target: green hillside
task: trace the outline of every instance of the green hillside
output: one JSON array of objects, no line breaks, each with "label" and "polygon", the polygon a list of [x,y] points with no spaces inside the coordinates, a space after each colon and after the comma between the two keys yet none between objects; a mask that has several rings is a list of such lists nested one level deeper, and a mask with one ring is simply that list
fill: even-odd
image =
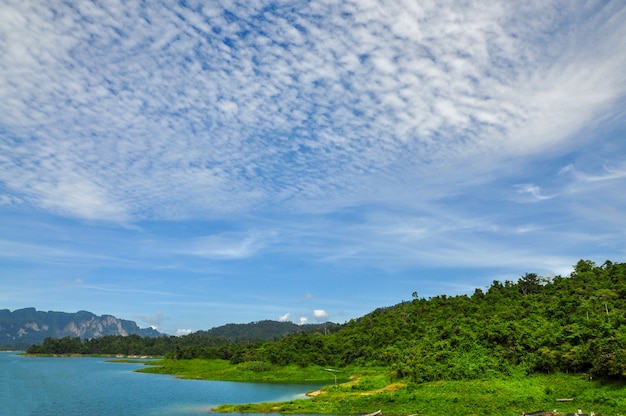
[{"label": "green hillside", "polygon": [[[542,278],[534,274],[526,274],[515,281],[495,282],[485,291],[478,289],[470,296],[439,296],[424,300],[414,293],[413,300],[377,310],[340,327],[338,331],[325,334],[320,331],[293,334],[277,341],[256,343],[233,349],[230,359],[233,363],[257,361],[280,365],[294,364],[342,367],[350,365],[369,365],[388,366],[395,377],[418,382],[437,380],[461,380],[516,373],[586,372],[595,377],[621,377],[626,374],[626,264],[606,262],[600,266],[581,260],[569,277]],[[175,358],[196,358],[192,352]]]},{"label": "green hillside", "polygon": [[[203,331],[184,337],[143,338],[139,337],[106,337],[95,340],[49,340],[28,350],[35,353],[75,352],[90,353],[114,352],[128,354],[145,353],[149,342],[154,353],[161,352],[166,358],[143,371],[174,374],[188,378],[267,381],[326,380],[331,384],[336,370],[340,384],[323,389],[322,394],[309,401],[243,406],[224,406],[219,410],[236,412],[357,413],[384,406],[386,413],[455,414],[471,406],[476,409],[475,414],[506,414],[513,409],[515,413],[537,407],[558,407],[572,410],[586,406],[615,415],[626,414],[618,409],[626,407],[626,289],[626,264],[607,261],[601,266],[581,259],[570,276],[545,278],[529,273],[515,281],[493,282],[487,290],[476,289],[472,295],[452,296],[443,295],[425,299],[414,291],[412,300],[379,309],[342,325],[329,324],[274,337],[254,338],[240,332],[245,326],[230,327],[232,337],[216,336]],[[262,321],[261,327],[277,329],[276,325]],[[576,401],[560,403],[560,397]]]},{"label": "green hillside", "polygon": [[153,354],[166,355],[172,358],[221,358],[236,363],[252,361],[278,365],[296,364],[302,366],[313,365],[342,367],[350,365],[388,366],[393,376],[415,382],[472,379],[497,374],[505,375],[516,373],[586,372],[595,377],[621,377],[626,374],[626,264],[607,261],[600,266],[581,259],[569,277],[558,276],[548,279],[531,273],[520,277],[517,281],[493,282],[487,290],[476,289],[472,295],[452,296],[441,295],[424,300],[414,291],[412,300],[377,310],[342,325],[330,324],[305,328],[270,321],[241,325],[229,325],[209,331],[202,331],[183,337],[165,337],[154,339],[136,337],[104,337],[97,340],[73,341],[74,347],[58,347],[71,341],[49,339],[41,345],[31,347],[30,353],[61,353],[65,352]]}]

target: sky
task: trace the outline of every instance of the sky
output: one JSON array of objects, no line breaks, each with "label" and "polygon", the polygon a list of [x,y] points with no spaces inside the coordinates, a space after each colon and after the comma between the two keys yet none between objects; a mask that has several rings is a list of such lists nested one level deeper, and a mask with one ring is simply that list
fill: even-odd
[{"label": "sky", "polygon": [[626,4],[622,1],[348,1],[48,1],[0,1],[0,309],[30,308],[70,312],[81,310],[117,316],[173,334],[270,319],[297,322],[346,322],[380,308],[418,297],[472,294],[477,287],[486,290],[495,279],[516,281],[526,273],[567,276],[579,260],[625,262],[626,246]]}]

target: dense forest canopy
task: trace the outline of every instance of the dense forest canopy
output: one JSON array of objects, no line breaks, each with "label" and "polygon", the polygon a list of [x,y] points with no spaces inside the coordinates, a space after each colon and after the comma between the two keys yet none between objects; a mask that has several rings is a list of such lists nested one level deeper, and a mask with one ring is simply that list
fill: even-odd
[{"label": "dense forest canopy", "polygon": [[82,341],[78,339],[47,340],[41,345],[30,347],[29,353],[69,353],[167,354],[172,359],[201,358],[223,358],[235,363],[250,361],[272,365],[296,364],[306,366],[311,364],[339,367],[350,365],[383,365],[389,367],[392,376],[418,382],[442,379],[467,379],[523,372],[586,372],[593,376],[620,377],[626,375],[626,264],[607,261],[599,266],[590,261],[580,260],[569,277],[544,278],[529,272],[515,281],[494,281],[486,291],[477,288],[472,295],[450,296],[443,295],[425,299],[414,292],[413,299],[390,307],[380,308],[362,317],[343,324],[289,335],[273,340],[254,341],[232,340],[195,333],[185,337],[142,338],[138,337],[111,337]]}]

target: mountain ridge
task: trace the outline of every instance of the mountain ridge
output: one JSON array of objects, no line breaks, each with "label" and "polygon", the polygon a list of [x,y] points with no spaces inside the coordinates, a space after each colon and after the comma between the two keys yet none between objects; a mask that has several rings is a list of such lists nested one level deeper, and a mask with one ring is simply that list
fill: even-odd
[{"label": "mountain ridge", "polygon": [[[135,322],[106,314],[98,316],[91,312],[83,310],[74,313],[54,311],[38,311],[33,306],[12,311],[5,309],[0,309],[0,349],[10,349],[25,350],[36,344],[40,344],[47,338],[58,339],[66,337],[77,338],[84,340],[109,336],[123,336],[138,335],[142,337],[159,337],[168,335],[151,328],[139,328]],[[206,339],[225,340],[236,343],[273,340],[290,334],[317,330],[324,332],[334,330],[341,325],[331,322],[300,325],[295,323],[269,320],[261,320],[247,323],[230,323],[204,330],[196,331],[184,337],[202,342]]]},{"label": "mountain ridge", "polygon": [[262,320],[245,323],[229,323],[206,330],[196,331],[186,336],[191,337],[199,337],[222,338],[233,342],[249,340],[266,341],[281,338],[287,335],[297,333],[315,331],[319,331],[323,332],[333,330],[342,325],[333,322],[299,324],[289,321]]},{"label": "mountain ridge", "polygon": [[0,347],[8,349],[24,349],[47,338],[78,337],[84,339],[97,338],[109,335],[119,335],[123,336],[138,335],[145,337],[157,337],[165,335],[152,328],[140,328],[134,321],[121,319],[111,315],[104,315],[98,316],[90,312],[82,310],[74,313],[51,311],[38,311],[33,306],[12,311],[8,309],[0,309]]}]

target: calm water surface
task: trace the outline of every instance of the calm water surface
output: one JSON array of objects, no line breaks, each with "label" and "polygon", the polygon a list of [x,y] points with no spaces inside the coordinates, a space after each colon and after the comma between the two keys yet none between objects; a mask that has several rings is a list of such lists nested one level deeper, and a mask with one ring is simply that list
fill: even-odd
[{"label": "calm water surface", "polygon": [[143,364],[109,363],[103,358],[56,358],[24,357],[11,352],[0,353],[0,415],[15,416],[29,415],[64,416],[82,415],[135,415],[150,416],[173,415],[196,415],[206,413],[214,406],[225,403],[245,403],[289,400],[296,397],[304,397],[304,393],[316,389],[320,385],[308,384],[286,384],[242,383],[214,381],[182,380],[165,375],[134,373],[135,369],[140,368]]}]

